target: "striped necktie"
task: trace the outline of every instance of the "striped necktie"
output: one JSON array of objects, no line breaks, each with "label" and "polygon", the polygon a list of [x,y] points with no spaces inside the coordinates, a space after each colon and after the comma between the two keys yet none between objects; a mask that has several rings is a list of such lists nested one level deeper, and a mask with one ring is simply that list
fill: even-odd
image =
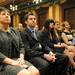
[{"label": "striped necktie", "polygon": [[37,41],[37,37],[35,31],[32,31],[33,38],[34,37]]}]

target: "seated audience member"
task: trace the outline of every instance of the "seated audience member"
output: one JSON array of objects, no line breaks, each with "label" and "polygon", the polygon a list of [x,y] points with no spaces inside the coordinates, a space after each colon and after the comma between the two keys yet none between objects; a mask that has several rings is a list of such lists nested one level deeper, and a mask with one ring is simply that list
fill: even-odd
[{"label": "seated audience member", "polygon": [[68,45],[68,47],[69,51],[74,53],[75,55],[75,45],[74,47],[75,42],[75,38],[73,32],[72,33],[70,25],[68,21],[64,21],[62,25],[63,31],[62,32],[62,36],[61,34],[63,42]]},{"label": "seated audience member", "polygon": [[24,30],[23,25],[22,23],[19,23],[17,27],[15,29],[20,32]]},{"label": "seated audience member", "polygon": [[65,23],[64,21],[62,25],[63,29],[62,38],[65,44],[66,43],[68,45],[74,45],[72,44],[73,36],[73,31],[72,33],[70,25],[68,21],[65,21]]},{"label": "seated audience member", "polygon": [[[49,19],[45,22],[44,27],[44,31],[43,29],[42,33],[40,37],[41,37],[41,42],[43,46],[47,46],[53,50],[53,52],[63,53],[69,57],[70,63],[75,69],[75,65],[74,58],[75,55],[74,50],[73,52],[70,48],[69,50],[69,46],[64,43],[61,42],[61,37],[58,33],[57,28],[56,28],[54,20]],[[46,51],[47,51],[47,50],[46,49]]]},{"label": "seated audience member", "polygon": [[55,26],[54,27],[57,32],[59,35],[60,37],[62,32],[62,27],[60,22],[59,21],[55,21]]},{"label": "seated audience member", "polygon": [[37,69],[30,63],[24,60],[24,46],[21,40],[19,33],[12,28],[9,27],[9,25],[11,21],[10,14],[9,10],[3,7],[0,7],[0,26],[1,24],[0,31],[0,74],[3,75],[39,75],[39,73],[38,69]]},{"label": "seated audience member", "polygon": [[26,50],[26,59],[36,66],[40,71],[41,74],[44,75],[60,75],[58,74],[62,75],[66,75],[66,71],[68,64],[68,57],[64,55],[60,54],[56,54],[52,53],[52,52],[49,47],[49,51],[47,52],[46,53],[45,48],[48,49],[44,46],[42,46],[42,44],[40,42],[40,35],[38,31],[35,31],[35,25],[37,25],[36,22],[36,16],[32,13],[27,13],[29,14],[25,15],[25,22],[27,26],[25,30],[21,33],[22,41],[23,39],[24,46]]},{"label": "seated audience member", "polygon": [[61,25],[59,21],[55,21],[55,28],[60,31],[62,30],[61,27]]}]

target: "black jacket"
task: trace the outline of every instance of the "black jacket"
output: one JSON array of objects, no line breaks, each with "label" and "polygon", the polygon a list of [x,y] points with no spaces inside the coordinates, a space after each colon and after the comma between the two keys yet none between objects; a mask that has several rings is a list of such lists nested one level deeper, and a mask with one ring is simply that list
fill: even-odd
[{"label": "black jacket", "polygon": [[[40,45],[39,39],[37,40],[31,35],[31,31],[27,28],[22,32],[21,31],[21,35],[24,45],[24,46],[26,53],[25,54],[27,59],[29,59],[33,57],[43,56],[43,48],[39,48],[39,43]],[[38,37],[40,34],[41,33],[37,32],[36,33],[38,39]]]}]

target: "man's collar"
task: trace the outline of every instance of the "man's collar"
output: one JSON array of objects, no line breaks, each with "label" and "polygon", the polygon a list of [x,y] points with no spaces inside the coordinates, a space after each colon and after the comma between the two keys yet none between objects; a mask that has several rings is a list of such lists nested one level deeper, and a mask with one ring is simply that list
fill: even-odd
[{"label": "man's collar", "polygon": [[28,26],[27,27],[31,32],[35,31],[34,28],[32,28]]}]

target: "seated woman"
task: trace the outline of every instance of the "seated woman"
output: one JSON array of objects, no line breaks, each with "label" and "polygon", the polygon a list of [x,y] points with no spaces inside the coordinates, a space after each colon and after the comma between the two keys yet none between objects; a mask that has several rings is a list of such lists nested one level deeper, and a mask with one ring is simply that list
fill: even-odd
[{"label": "seated woman", "polygon": [[63,31],[62,32],[62,36],[61,34],[62,38],[62,40],[66,45],[67,43],[69,51],[73,52],[75,55],[75,50],[74,41],[73,37],[74,39],[73,32],[72,33],[71,29],[70,25],[68,21],[64,21],[62,25]]},{"label": "seated woman", "polygon": [[73,32],[71,31],[69,22],[65,21],[64,23],[63,21],[62,27],[63,29],[62,38],[65,44],[66,43],[68,45],[74,45],[72,44],[73,36]]},{"label": "seated woman", "polygon": [[38,69],[37,69],[30,63],[26,61],[24,61],[24,47],[23,49],[24,46],[21,40],[19,33],[12,28],[9,27],[9,25],[11,21],[10,14],[9,10],[3,7],[0,7],[0,26],[1,24],[0,29],[0,71],[1,75],[39,75],[39,73]]},{"label": "seated woman", "polygon": [[69,49],[67,45],[65,43],[61,43],[61,39],[56,29],[55,28],[55,24],[54,20],[52,20],[48,19],[45,23],[44,25],[44,29],[41,35],[41,41],[42,45],[43,45],[47,46],[53,50],[53,52],[58,52],[63,53],[68,56],[71,64],[75,69],[75,63],[73,57],[74,59],[75,53],[71,51],[71,52],[67,49]]}]

